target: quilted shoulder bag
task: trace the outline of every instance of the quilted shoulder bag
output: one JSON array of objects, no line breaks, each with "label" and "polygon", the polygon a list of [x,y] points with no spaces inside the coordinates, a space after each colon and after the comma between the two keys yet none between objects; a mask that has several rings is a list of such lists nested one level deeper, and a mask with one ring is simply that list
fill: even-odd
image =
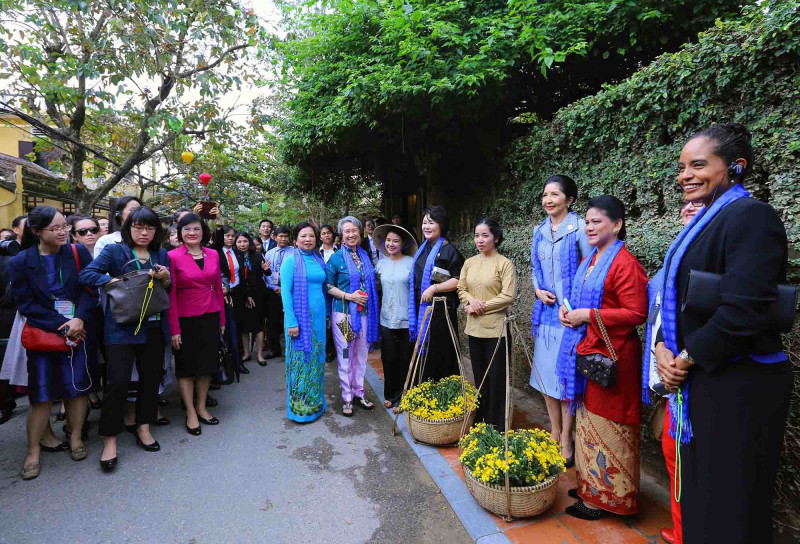
[{"label": "quilted shoulder bag", "polygon": [[618,356],[611,342],[598,310],[592,309],[602,335],[611,356],[610,358],[601,353],[595,353],[584,355],[578,354],[576,358],[577,371],[590,380],[603,387],[611,387],[616,384],[617,376],[617,364]]}]

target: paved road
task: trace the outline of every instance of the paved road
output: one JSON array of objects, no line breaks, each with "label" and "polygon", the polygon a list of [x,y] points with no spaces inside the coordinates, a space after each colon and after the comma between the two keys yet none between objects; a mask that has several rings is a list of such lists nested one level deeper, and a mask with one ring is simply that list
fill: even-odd
[{"label": "paved road", "polygon": [[[337,383],[333,363],[328,364],[326,391],[329,409],[319,421],[302,426],[285,418],[285,378],[281,360],[274,360],[266,369],[250,363],[251,374],[242,377],[242,382],[213,393],[221,402],[212,412],[223,422],[218,427],[204,427],[200,438],[186,434],[176,393],[167,396],[171,404],[163,411],[173,425],[153,429],[163,451],[151,454],[138,449],[131,434],[120,438],[120,465],[111,476],[101,472],[98,461],[101,443],[94,424],[88,445],[91,457],[78,464],[66,454],[42,453],[42,475],[26,483],[17,477],[24,455],[25,407],[16,409],[15,417],[0,429],[0,544],[74,543],[235,544],[262,543],[466,543],[473,542],[404,439],[390,436],[391,419],[383,410],[357,411],[351,420],[340,415]],[[96,420],[100,413],[92,412],[91,420]]]}]

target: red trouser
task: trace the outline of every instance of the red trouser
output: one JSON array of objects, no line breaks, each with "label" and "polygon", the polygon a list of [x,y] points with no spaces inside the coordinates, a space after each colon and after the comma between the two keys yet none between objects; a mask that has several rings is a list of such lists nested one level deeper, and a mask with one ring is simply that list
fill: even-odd
[{"label": "red trouser", "polygon": [[671,422],[669,405],[667,404],[662,435],[662,448],[670,478],[670,494],[671,512],[675,537],[674,544],[682,544],[682,532],[680,504],[675,501],[675,488],[676,476],[675,472],[676,454],[675,440],[670,436],[669,431]]}]

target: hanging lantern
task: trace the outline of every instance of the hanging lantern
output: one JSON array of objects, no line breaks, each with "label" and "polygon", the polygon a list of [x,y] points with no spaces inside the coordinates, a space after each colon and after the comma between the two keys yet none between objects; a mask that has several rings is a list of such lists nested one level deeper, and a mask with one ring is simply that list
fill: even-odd
[{"label": "hanging lantern", "polygon": [[200,182],[206,187],[209,183],[212,177],[209,173],[205,172],[201,174],[200,173],[199,178]]},{"label": "hanging lantern", "polygon": [[187,165],[191,164],[194,158],[194,154],[190,151],[184,151],[181,155],[181,157]]}]

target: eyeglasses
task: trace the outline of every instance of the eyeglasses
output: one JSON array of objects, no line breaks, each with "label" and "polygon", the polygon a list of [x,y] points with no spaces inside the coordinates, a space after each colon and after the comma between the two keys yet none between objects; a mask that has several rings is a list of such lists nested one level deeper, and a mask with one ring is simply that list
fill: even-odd
[{"label": "eyeglasses", "polygon": [[53,233],[66,232],[70,229],[69,228],[66,224],[61,224],[63,225],[58,225],[46,228],[40,229],[43,230],[48,231]]},{"label": "eyeglasses", "polygon": [[98,234],[100,231],[99,227],[92,227],[90,228],[75,229],[75,233],[80,236],[85,236],[90,233],[93,234]]},{"label": "eyeglasses", "polygon": [[687,201],[683,202],[683,208],[692,207],[692,208],[697,209],[701,208],[705,205],[704,204],[702,200],[695,200],[691,201]]},{"label": "eyeglasses", "polygon": [[156,229],[156,227],[147,225],[138,225],[134,224],[136,225],[132,225],[132,229],[141,232],[153,233]]}]

